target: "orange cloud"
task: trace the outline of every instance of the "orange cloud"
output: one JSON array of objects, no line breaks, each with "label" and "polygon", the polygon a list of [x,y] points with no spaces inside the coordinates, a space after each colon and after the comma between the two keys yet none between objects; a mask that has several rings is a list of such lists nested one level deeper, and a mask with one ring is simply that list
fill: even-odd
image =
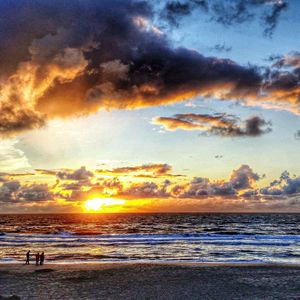
[{"label": "orange cloud", "polygon": [[[7,62],[1,55],[0,61],[5,67],[0,70],[0,134],[5,136],[23,131],[41,127],[50,119],[90,114],[102,109],[131,109],[161,105],[182,101],[198,96],[206,98],[212,97],[222,100],[240,100],[249,105],[264,105],[265,101],[271,106],[278,103],[290,104],[289,110],[299,113],[299,66],[294,59],[286,58],[283,64],[291,70],[279,70],[274,67],[265,74],[255,68],[240,65],[231,60],[214,57],[206,57],[194,50],[172,47],[164,34],[160,33],[152,23],[153,9],[150,4],[128,0],[120,1],[115,0],[116,6],[110,1],[103,1],[95,3],[74,2],[66,8],[61,1],[54,2],[51,6],[39,1],[22,6],[16,4],[7,7],[5,3],[0,3],[0,10],[6,11],[6,17],[2,24],[4,33],[1,37],[0,53],[8,54],[14,53]],[[22,27],[22,36],[18,33]],[[111,17],[115,20],[112,26]]]},{"label": "orange cloud", "polygon": [[269,127],[270,123],[259,117],[255,116],[249,118],[242,122],[241,123],[237,117],[231,115],[221,114],[210,115],[204,114],[200,114],[189,113],[185,114],[178,114],[172,117],[157,117],[153,119],[152,123],[163,127],[167,130],[174,131],[178,129],[187,130],[199,130],[203,132],[203,133],[228,137],[247,136],[257,136],[271,131],[271,128]]},{"label": "orange cloud", "polygon": [[[6,34],[2,36],[0,50],[2,54],[0,61],[4,67],[0,71],[0,134],[4,136],[43,126],[49,119],[82,115],[93,113],[101,109],[130,109],[160,105],[182,101],[198,96],[206,98],[212,97],[222,100],[241,100],[248,105],[263,105],[267,102],[272,107],[272,103],[289,104],[288,108],[280,106],[295,112],[299,112],[299,66],[297,58],[285,57],[279,65],[290,68],[290,70],[279,70],[275,65],[267,74],[263,74],[255,68],[241,66],[231,60],[213,57],[206,57],[194,50],[183,48],[174,48],[170,45],[166,36],[153,29],[152,20],[152,7],[147,3],[140,4],[130,0],[122,1],[113,0],[116,4],[111,16],[106,10],[113,5],[111,1],[102,1],[89,6],[86,2],[74,2],[67,8],[59,1],[55,1],[49,6],[41,2],[28,1],[27,6],[22,6],[0,7],[0,11],[6,14],[2,19]],[[190,127],[182,120],[176,122],[186,129]],[[109,23],[114,16],[116,31]],[[86,11],[84,15],[78,13],[82,11]],[[22,27],[22,36],[18,31]]]},{"label": "orange cloud", "polygon": [[258,211],[262,209],[266,211],[279,210],[284,211],[300,209],[299,197],[300,193],[300,177],[290,175],[287,171],[283,172],[280,178],[259,189],[256,183],[262,178],[247,165],[242,165],[236,169],[232,171],[228,179],[213,180],[205,177],[195,177],[191,179],[177,180],[178,179],[153,181],[131,182],[124,182],[119,178],[115,177],[105,178],[98,178],[94,176],[91,181],[87,180],[91,174],[83,167],[76,170],[70,170],[66,173],[58,175],[64,178],[54,184],[47,184],[41,181],[37,177],[29,182],[16,180],[12,177],[0,175],[0,203],[2,212],[11,209],[15,211],[24,210],[31,212],[43,207],[49,211],[77,211],[81,208],[84,201],[98,197],[114,198],[128,200],[124,207],[125,211],[152,211],[156,210],[171,211],[182,211],[191,206],[193,210],[206,211],[222,211],[226,210],[237,211],[241,210]]},{"label": "orange cloud", "polygon": [[176,174],[172,174],[172,168],[170,165],[166,164],[143,164],[145,165],[121,167],[110,169],[99,169],[98,168],[97,173],[103,174],[107,174],[115,176],[120,175],[127,175],[137,177],[146,177],[150,178],[167,177],[174,177],[183,176]]}]

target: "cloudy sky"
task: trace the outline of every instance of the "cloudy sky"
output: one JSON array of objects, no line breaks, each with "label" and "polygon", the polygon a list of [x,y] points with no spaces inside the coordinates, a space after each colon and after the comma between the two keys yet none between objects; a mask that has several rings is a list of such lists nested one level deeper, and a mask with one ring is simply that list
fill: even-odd
[{"label": "cloudy sky", "polygon": [[1,0],[0,8],[0,212],[87,212],[87,201],[97,198],[99,211],[108,212],[229,211],[300,211],[300,167],[299,163],[300,143],[300,3],[296,0],[181,0],[149,1],[127,0],[50,0]]}]

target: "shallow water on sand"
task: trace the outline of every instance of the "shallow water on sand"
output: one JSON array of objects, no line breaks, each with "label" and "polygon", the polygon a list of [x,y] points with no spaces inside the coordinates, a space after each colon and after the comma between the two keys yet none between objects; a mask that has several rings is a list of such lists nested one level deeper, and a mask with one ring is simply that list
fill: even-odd
[{"label": "shallow water on sand", "polygon": [[24,260],[25,253],[29,249],[34,253],[38,251],[45,251],[47,261],[55,262],[108,261],[187,261],[210,262],[253,262],[300,263],[300,214],[104,214],[55,214],[50,215],[0,215],[0,261],[5,262],[14,262]]}]

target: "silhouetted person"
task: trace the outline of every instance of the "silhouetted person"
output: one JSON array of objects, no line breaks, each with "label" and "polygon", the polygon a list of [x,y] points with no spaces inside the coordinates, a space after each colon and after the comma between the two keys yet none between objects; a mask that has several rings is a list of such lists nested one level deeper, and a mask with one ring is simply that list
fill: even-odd
[{"label": "silhouetted person", "polygon": [[43,265],[44,264],[45,256],[43,251],[40,256],[40,265]]},{"label": "silhouetted person", "polygon": [[39,265],[40,257],[39,251],[35,256],[36,261],[36,265]]},{"label": "silhouetted person", "polygon": [[30,261],[30,249],[26,254],[26,263],[24,263],[29,265]]}]

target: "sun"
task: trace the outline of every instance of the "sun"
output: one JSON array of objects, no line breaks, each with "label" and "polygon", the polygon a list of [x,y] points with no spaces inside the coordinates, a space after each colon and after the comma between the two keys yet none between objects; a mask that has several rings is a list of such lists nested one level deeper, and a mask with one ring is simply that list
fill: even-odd
[{"label": "sun", "polygon": [[85,210],[89,212],[95,212],[99,211],[104,210],[109,207],[111,208],[117,206],[119,206],[125,203],[125,200],[120,199],[108,198],[101,198],[97,197],[86,201],[84,205]]}]

